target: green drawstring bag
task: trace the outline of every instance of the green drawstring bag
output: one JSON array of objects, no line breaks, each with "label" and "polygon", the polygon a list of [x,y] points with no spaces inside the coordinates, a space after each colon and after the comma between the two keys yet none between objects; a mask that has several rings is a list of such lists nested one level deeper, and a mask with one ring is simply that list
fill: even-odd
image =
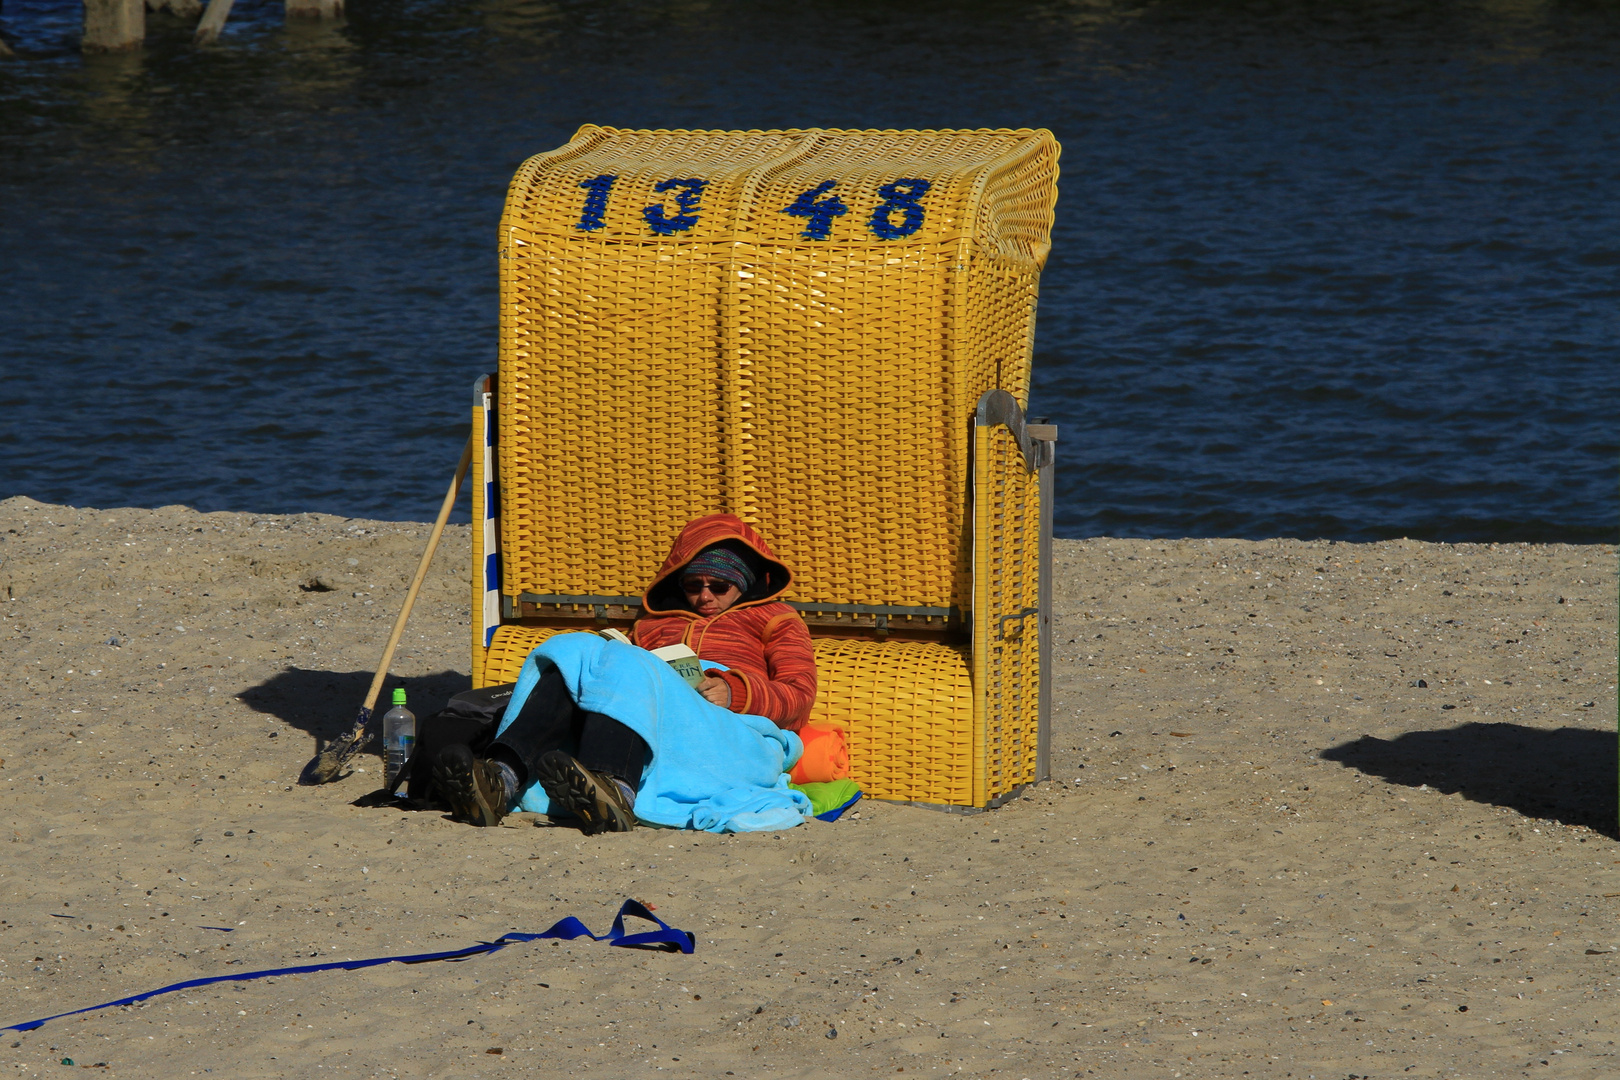
[{"label": "green drawstring bag", "polygon": [[793,789],[802,792],[810,799],[815,816],[822,821],[834,821],[863,796],[854,780],[843,779],[829,782],[802,784],[789,784]]}]

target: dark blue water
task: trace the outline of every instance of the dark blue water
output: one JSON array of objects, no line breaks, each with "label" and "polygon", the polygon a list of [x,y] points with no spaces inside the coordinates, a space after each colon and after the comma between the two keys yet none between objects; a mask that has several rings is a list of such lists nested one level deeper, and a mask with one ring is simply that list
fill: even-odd
[{"label": "dark blue water", "polygon": [[79,9],[53,0],[5,0],[0,32],[24,57],[0,65],[0,492],[85,505],[148,505],[423,518],[432,515],[464,437],[470,379],[494,364],[495,228],[507,179],[525,155],[563,143],[581,121],[652,127],[1050,126],[1065,145],[1057,237],[1043,286],[1033,410],[1062,425],[1060,534],[1614,541],[1620,512],[1620,4],[1520,2],[991,3],[540,0],[356,0],[342,29],[282,28],[279,3],[239,0],[221,47],[197,52],[179,21],[154,16],[147,50],[135,57],[84,59],[73,50]]}]

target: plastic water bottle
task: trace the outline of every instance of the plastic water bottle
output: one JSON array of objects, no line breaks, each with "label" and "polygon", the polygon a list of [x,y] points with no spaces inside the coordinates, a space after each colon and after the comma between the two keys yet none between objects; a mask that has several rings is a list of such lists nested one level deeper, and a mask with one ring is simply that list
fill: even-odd
[{"label": "plastic water bottle", "polygon": [[406,691],[401,687],[393,691],[393,707],[383,716],[383,732],[385,775],[385,787],[391,787],[409,758],[414,743],[416,718],[406,707]]}]

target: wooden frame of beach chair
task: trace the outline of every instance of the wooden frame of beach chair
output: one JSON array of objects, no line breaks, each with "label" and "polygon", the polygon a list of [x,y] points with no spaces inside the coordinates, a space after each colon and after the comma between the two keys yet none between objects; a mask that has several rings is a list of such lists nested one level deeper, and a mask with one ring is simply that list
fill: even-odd
[{"label": "wooden frame of beach chair", "polygon": [[631,131],[585,126],[568,145],[528,160],[514,177],[502,223],[499,371],[474,385],[473,662],[475,686],[511,680],[531,648],[554,633],[633,622],[644,586],[682,524],[704,513],[727,510],[758,526],[797,575],[789,600],[803,613],[815,640],[821,682],[812,718],[844,725],[855,779],[869,796],[966,810],[993,807],[1047,774],[1050,660],[1050,538],[1055,428],[1025,421],[1039,271],[1049,247],[1059,149],[1048,131]]}]

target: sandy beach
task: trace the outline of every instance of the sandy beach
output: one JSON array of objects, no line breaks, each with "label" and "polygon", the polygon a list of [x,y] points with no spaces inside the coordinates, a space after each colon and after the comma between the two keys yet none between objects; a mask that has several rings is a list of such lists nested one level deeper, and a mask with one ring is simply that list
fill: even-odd
[{"label": "sandy beach", "polygon": [[[881,1075],[1154,1078],[1612,1077],[1620,1074],[1614,991],[1620,967],[1620,845],[1616,841],[1616,564],[1614,547],[1208,540],[1058,541],[1053,778],[997,812],[964,816],[871,801],[841,822],[736,838],[652,830],[593,838],[521,814],[481,831],[436,815],[352,806],[381,779],[375,756],[342,784],[302,789],[293,782],[317,744],[351,723],[429,527],[328,517],[60,507],[17,497],[0,502],[0,692],[7,722],[0,754],[0,1024],[19,1023],[190,978],[336,959],[455,948],[576,916],[600,933],[627,896],[698,937],[692,956],[544,941],[465,961],[230,982],[5,1034],[0,1057],[12,1075],[67,1075],[65,1061],[109,1075],[265,1077],[821,1077]],[[393,668],[421,716],[467,685],[467,528],[448,534]]]}]

